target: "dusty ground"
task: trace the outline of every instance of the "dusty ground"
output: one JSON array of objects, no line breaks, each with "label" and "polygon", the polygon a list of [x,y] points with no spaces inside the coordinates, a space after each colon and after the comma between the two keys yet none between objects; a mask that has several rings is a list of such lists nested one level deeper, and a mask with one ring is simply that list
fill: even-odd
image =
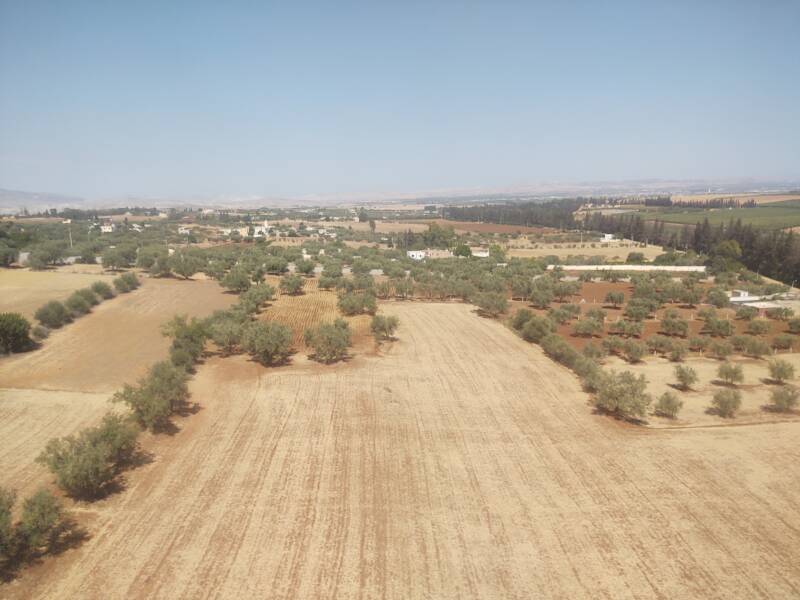
[{"label": "dusty ground", "polygon": [[800,512],[797,423],[703,429],[643,430],[592,413],[574,377],[499,323],[476,317],[466,304],[391,303],[382,308],[402,319],[397,341],[380,357],[359,357],[347,364],[321,368],[298,358],[292,366],[268,371],[242,357],[210,360],[192,382],[193,397],[203,408],[182,422],[180,433],[151,442],[156,461],[129,473],[127,491],[79,510],[91,523],[91,538],[77,549],[32,568],[0,593],[11,598],[554,598],[786,598],[800,595]]},{"label": "dusty ground", "polygon": [[97,392],[114,392],[125,382],[131,383],[144,374],[151,364],[167,357],[170,341],[161,335],[160,326],[175,314],[182,313],[192,316],[205,316],[214,310],[227,307],[236,300],[236,296],[224,293],[215,281],[183,281],[172,279],[143,279],[143,285],[133,292],[120,295],[93,308],[92,312],[55,331],[45,340],[41,349],[0,359],[0,388],[10,388]]},{"label": "dusty ground", "polygon": [[0,312],[18,312],[30,320],[39,307],[52,300],[65,300],[73,291],[89,286],[96,281],[103,280],[110,284],[113,276],[102,274],[101,266],[76,265],[47,271],[33,271],[26,269],[0,269]]},{"label": "dusty ground", "polygon": [[[768,361],[735,357],[730,362],[743,366],[744,383],[736,386],[742,393],[742,406],[733,419],[727,419],[708,412],[714,393],[725,388],[717,382],[717,370],[722,361],[698,356],[690,356],[682,364],[692,367],[697,373],[699,380],[689,391],[682,391],[672,386],[677,382],[674,373],[675,364],[664,358],[650,357],[639,363],[630,364],[617,357],[608,357],[605,367],[613,371],[630,371],[636,374],[644,374],[648,382],[648,390],[655,402],[666,390],[677,394],[684,403],[678,418],[674,420],[654,416],[647,418],[651,427],[671,427],[737,425],[781,421],[800,421],[800,412],[785,414],[764,410],[770,403],[770,391],[779,386],[769,383]],[[795,365],[796,370],[800,374],[800,353],[782,353],[779,357]],[[797,380],[792,380],[792,384],[798,384]]]}]

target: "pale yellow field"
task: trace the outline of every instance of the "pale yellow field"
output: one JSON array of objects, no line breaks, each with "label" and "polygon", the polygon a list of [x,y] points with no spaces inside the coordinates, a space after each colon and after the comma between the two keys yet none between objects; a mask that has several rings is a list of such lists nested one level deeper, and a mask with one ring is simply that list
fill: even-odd
[{"label": "pale yellow field", "polygon": [[[681,391],[669,385],[676,383],[674,372],[676,364],[663,358],[650,357],[639,363],[629,364],[616,357],[607,359],[607,369],[614,371],[630,371],[636,374],[644,374],[649,383],[648,390],[655,400],[666,391],[674,392],[685,403],[677,420],[653,416],[648,418],[649,424],[655,427],[717,426],[735,426],[756,423],[783,421],[800,421],[800,413],[782,414],[763,409],[770,404],[770,392],[778,386],[769,384],[768,360],[735,358],[730,361],[743,366],[744,383],[736,386],[742,393],[742,407],[734,419],[724,418],[708,412],[714,393],[725,388],[712,382],[717,381],[717,370],[722,361],[692,355],[682,363],[696,370],[699,380],[690,391]],[[793,364],[800,374],[800,353],[781,353],[778,357]],[[798,384],[796,380],[789,383]]]},{"label": "pale yellow field", "polygon": [[65,300],[73,291],[89,286],[96,281],[102,280],[110,284],[113,276],[103,274],[100,266],[77,265],[48,271],[33,271],[26,269],[0,269],[0,312],[19,312],[31,321],[37,308],[52,300]]},{"label": "pale yellow field", "polygon": [[190,384],[201,411],[178,422],[178,434],[145,441],[156,460],[127,474],[127,490],[99,503],[79,507],[91,535],[80,547],[25,571],[19,580],[0,589],[0,596],[12,598],[572,598],[786,598],[800,595],[800,514],[799,423],[704,429],[647,430],[594,414],[574,377],[499,323],[477,317],[469,306],[456,304],[389,303],[381,309],[401,318],[398,340],[379,355],[323,367],[299,357],[286,367],[268,370],[242,357],[210,359]]},{"label": "pale yellow field", "polygon": [[217,309],[225,308],[237,300],[236,296],[224,293],[215,281],[184,281],[172,279],[143,279],[142,286],[135,291],[110,299],[93,308],[92,312],[55,331],[44,341],[41,349],[0,359],[0,388],[36,389],[99,392],[113,392],[125,383],[131,383],[144,374],[151,364],[167,357],[170,341],[161,335],[160,326],[174,315],[180,313],[196,316],[205,316]]},{"label": "pale yellow field", "polygon": [[555,255],[562,259],[572,256],[600,256],[610,260],[617,259],[624,262],[630,252],[642,252],[646,259],[651,260],[664,252],[660,246],[649,245],[643,248],[633,244],[624,246],[612,245],[605,247],[600,243],[596,243],[593,249],[589,243],[577,244],[538,244],[536,248],[527,248],[509,247],[506,251],[507,257],[536,258]]},{"label": "pale yellow field", "polygon": [[738,193],[734,194],[706,194],[672,195],[672,201],[678,203],[691,202],[695,202],[699,201],[703,202],[716,199],[727,199],[732,198],[744,202],[752,200],[757,204],[795,200],[800,200],[800,194],[770,194],[748,193]]}]

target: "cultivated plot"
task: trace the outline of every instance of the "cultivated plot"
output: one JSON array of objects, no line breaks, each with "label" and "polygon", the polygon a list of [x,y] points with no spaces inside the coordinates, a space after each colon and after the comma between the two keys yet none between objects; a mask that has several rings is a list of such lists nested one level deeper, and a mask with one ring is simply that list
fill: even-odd
[{"label": "cultivated plot", "polygon": [[344,365],[321,366],[300,360],[285,368],[267,370],[242,357],[211,360],[200,368],[191,389],[202,410],[180,423],[181,431],[152,445],[158,460],[130,473],[128,491],[105,501],[95,517],[92,537],[78,549],[30,570],[1,592],[10,597],[155,598],[544,598],[728,598],[793,597],[800,594],[800,531],[797,423],[705,430],[647,431],[593,415],[575,377],[495,321],[478,318],[466,304],[391,303],[381,309],[400,317],[399,340],[380,357],[360,357]]}]

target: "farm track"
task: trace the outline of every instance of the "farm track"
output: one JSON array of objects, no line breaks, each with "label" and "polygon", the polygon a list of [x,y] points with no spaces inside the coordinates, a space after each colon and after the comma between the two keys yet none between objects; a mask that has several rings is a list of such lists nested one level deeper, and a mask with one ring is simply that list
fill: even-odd
[{"label": "farm track", "polygon": [[455,304],[390,303],[381,310],[400,317],[399,339],[380,358],[360,357],[347,364],[322,367],[298,359],[292,366],[267,371],[242,357],[209,360],[192,382],[192,393],[202,410],[180,423],[180,433],[148,442],[156,462],[129,473],[128,490],[86,510],[97,511],[90,540],[78,549],[30,570],[0,593],[11,598],[204,598],[208,597],[335,598],[742,598],[797,597],[800,593],[800,534],[797,424],[707,431],[646,431],[593,415],[574,377],[496,322],[475,317],[468,306]]}]

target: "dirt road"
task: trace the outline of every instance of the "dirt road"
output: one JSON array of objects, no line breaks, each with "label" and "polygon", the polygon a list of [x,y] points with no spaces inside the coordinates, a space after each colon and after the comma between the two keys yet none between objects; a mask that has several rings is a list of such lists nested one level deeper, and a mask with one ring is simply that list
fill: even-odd
[{"label": "dirt road", "polygon": [[347,364],[322,367],[298,359],[293,366],[268,371],[241,357],[208,361],[191,385],[202,410],[180,423],[181,432],[150,445],[157,460],[128,474],[128,491],[81,510],[92,515],[92,537],[79,548],[29,570],[0,594],[13,598],[782,598],[800,596],[800,483],[798,423],[708,430],[652,431],[625,426],[592,414],[574,377],[498,323],[476,317],[464,304],[386,304],[381,310],[400,316],[399,340],[381,357],[360,357]]}]

